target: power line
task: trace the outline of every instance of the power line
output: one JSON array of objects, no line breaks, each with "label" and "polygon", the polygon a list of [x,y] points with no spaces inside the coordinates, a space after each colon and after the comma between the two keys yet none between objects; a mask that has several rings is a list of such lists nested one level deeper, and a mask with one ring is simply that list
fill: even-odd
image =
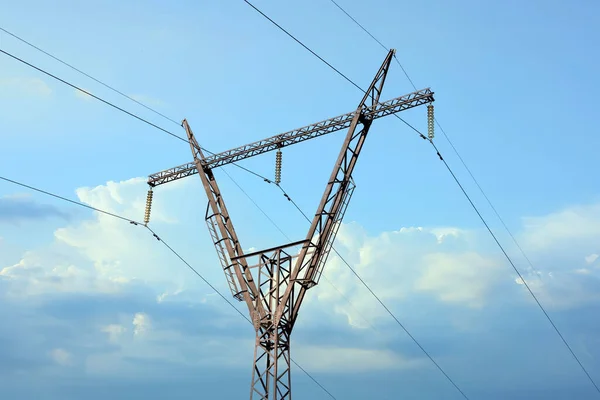
[{"label": "power line", "polygon": [[596,390],[600,393],[600,389],[591,376],[578,357],[574,352],[558,328],[528,284],[503,247],[485,220],[456,176],[440,153],[435,144],[431,140],[431,143],[437,154],[469,202],[504,255],[532,297],[560,338],[568,350],[579,365]]},{"label": "power line", "polygon": [[501,223],[524,258],[527,262],[531,269],[540,280],[541,274],[538,269],[534,266],[532,262],[523,249],[520,244],[499,213],[477,180],[448,136],[442,127],[439,123],[437,119],[434,120],[437,126],[443,134],[445,138],[459,159],[461,163],[468,173],[484,197],[498,219]]},{"label": "power line", "polygon": [[120,95],[132,101],[154,113],[170,121],[179,126],[180,125],[177,121],[150,107],[137,100],[131,96],[128,95],[105,83],[68,63],[48,52],[33,44],[13,33],[1,27],[0,26],[0,31],[4,32],[18,40],[39,51],[57,61],[83,75],[102,85],[107,88]]},{"label": "power line", "polygon": [[362,88],[327,61],[312,50],[281,26],[278,24],[250,2],[246,0],[242,0],[246,3],[265,18],[285,33],[291,38],[320,60],[340,75],[346,80],[360,90],[364,92]]},{"label": "power line", "polygon": [[[174,254],[178,258],[196,275],[202,280],[226,302],[240,315],[248,322],[252,323],[250,319],[245,315],[225,296],[188,262],[151,228],[142,223],[111,212],[106,211],[53,193],[23,183],[15,180],[0,176],[0,180],[8,182],[37,192],[65,201],[75,205],[90,209],[109,216],[129,222],[134,225],[145,227],[151,234]],[[310,378],[314,382],[333,399],[337,399],[330,392],[299,364],[292,359],[292,362]]]},{"label": "power line", "polygon": [[[315,52],[280,25],[255,6],[248,0],[242,0],[247,4],[269,21],[288,36],[333,70],[351,84],[359,90],[364,93],[367,91],[364,89],[354,81]],[[393,114],[394,116],[408,126],[421,135],[421,137],[425,139],[426,137],[410,124],[397,114]]]},{"label": "power line", "polygon": [[[466,395],[454,381],[435,360],[429,353],[400,321],[381,299],[370,287],[342,255],[333,246],[332,248],[335,253],[361,283],[371,294],[409,337],[429,359],[435,366],[445,377],[460,393],[465,399],[469,399]],[[285,195],[305,218],[309,223],[311,222],[309,218],[289,196],[284,192]],[[284,190],[280,187],[282,191]]]},{"label": "power line", "polygon": [[[389,52],[389,48],[386,46],[359,22],[341,6],[334,0],[330,0],[330,1],[368,35],[384,49]],[[394,58],[409,81],[413,87],[416,92],[417,89],[415,85],[404,68],[394,53]]]},{"label": "power line", "polygon": [[0,52],[32,68],[54,79],[75,89],[100,101],[103,103],[120,111],[153,127],[163,132],[187,143],[187,140],[182,137],[171,132],[143,118],[116,105],[93,94],[63,79],[16,56],[4,50],[0,49]]},{"label": "power line", "polygon": [[[120,111],[159,130],[179,140],[189,144],[188,140],[139,116],[116,105],[59,77],[16,56],[1,49],[0,52],[52,78],[77,90],[98,100],[103,103]],[[265,177],[253,171],[234,162],[233,165],[268,182],[269,180]],[[215,153],[203,147],[200,148],[213,156]],[[76,69],[77,71],[82,73],[86,76],[91,76],[83,72]],[[37,49],[45,53],[42,49],[34,46]],[[175,121],[170,118],[166,117],[169,121]],[[121,92],[115,89],[114,90],[121,94]],[[131,100],[141,103],[134,99]],[[70,65],[65,62],[61,61],[65,64]]]},{"label": "power line", "polygon": [[[540,274],[531,261],[497,210],[462,157],[453,143],[437,119],[438,118],[434,118],[436,124],[439,129],[459,159],[461,163],[468,173],[484,197],[488,204],[511,238],[527,262],[530,267],[536,274],[539,278]],[[334,0],[329,0],[368,35],[384,49],[389,50],[387,46],[386,46],[341,6]],[[415,91],[418,89],[406,70],[395,54],[393,55],[394,59],[401,69]]]},{"label": "power line", "polygon": [[[471,205],[502,252],[541,310],[564,344],[595,388],[600,394],[600,389],[572,349],[554,322],[540,302],[528,284],[491,229],[450,167],[440,153],[436,145],[431,140],[430,142],[439,157],[443,162],[449,172]],[[446,139],[478,188],[512,239],[515,244],[538,277],[539,273],[522,248],[519,243],[502,218],[462,157],[436,118],[436,124],[443,134]],[[345,10],[334,0],[329,0],[334,4],[381,46],[387,50],[387,47],[384,45]],[[414,89],[417,90],[415,85],[395,54],[394,57]]]}]

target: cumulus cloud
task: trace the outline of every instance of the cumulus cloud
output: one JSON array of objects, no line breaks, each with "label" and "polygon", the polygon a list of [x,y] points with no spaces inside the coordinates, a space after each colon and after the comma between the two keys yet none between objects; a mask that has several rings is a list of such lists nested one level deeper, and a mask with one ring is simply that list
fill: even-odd
[{"label": "cumulus cloud", "polygon": [[548,250],[555,245],[562,247],[575,246],[579,247],[587,245],[591,242],[598,243],[597,240],[600,236],[600,204],[591,204],[587,205],[580,205],[566,208],[560,211],[543,216],[529,217],[523,218],[523,230],[520,237],[526,247],[534,251]]},{"label": "cumulus cloud", "polygon": [[589,264],[593,264],[599,257],[599,255],[597,254],[591,254],[585,257],[585,261],[589,266]]},{"label": "cumulus cloud", "polygon": [[134,327],[133,332],[135,336],[139,336],[145,334],[149,330],[151,326],[151,322],[149,316],[144,313],[135,313],[132,323]]},{"label": "cumulus cloud", "polygon": [[[409,227],[371,237],[356,223],[342,225],[336,246],[341,255],[378,295],[385,303],[398,305],[415,295],[425,295],[440,302],[452,305],[480,308],[486,304],[488,292],[509,275],[499,262],[497,256],[478,252],[478,242],[472,239],[473,234],[456,228],[437,228]],[[317,303],[327,303],[338,313],[345,315],[351,325],[362,328],[368,327],[361,315],[368,315],[371,320],[389,316],[373,299],[371,294],[365,290],[340,257],[333,255],[324,272],[327,281],[334,282],[334,287],[324,281],[317,292],[311,295],[309,302],[317,309]],[[338,290],[353,301],[352,307],[339,295]]]},{"label": "cumulus cloud", "polygon": [[[348,223],[341,226],[336,246],[346,261],[365,279],[384,301],[399,302],[411,296],[420,294],[450,305],[480,308],[486,305],[488,295],[501,283],[509,281],[510,270],[497,252],[482,246],[479,232],[453,227],[405,227],[371,237],[358,223]],[[55,247],[27,252],[19,262],[1,269],[1,275],[31,286],[29,293],[47,293],[51,291],[96,291],[112,293],[133,282],[158,283],[156,298],[160,303],[168,297],[180,296],[188,286],[184,269],[178,280],[168,266],[174,262],[169,254],[145,250],[151,245],[156,249],[155,239],[144,230],[132,226],[123,229],[123,222],[102,214],[96,214],[91,218],[55,230]],[[586,261],[580,265],[556,265],[548,262],[538,266],[546,277],[554,276],[554,282],[593,275],[596,269],[586,268],[598,259],[596,244],[600,235],[600,205],[575,207],[545,216],[525,218],[523,230],[519,236],[525,248],[539,262],[538,254],[547,254],[560,243],[563,250],[586,251],[578,258]],[[134,219],[143,215],[146,189],[145,179],[137,178],[121,182],[112,182],[92,188],[79,188],[76,192],[81,202]],[[337,291],[361,304],[371,304],[370,295],[364,290],[340,257],[332,255],[325,270],[325,277],[331,276],[337,290],[324,283],[315,294],[308,297],[314,302],[328,302],[336,313],[344,315],[355,324],[362,325]],[[176,212],[183,208],[168,209],[158,201],[154,204],[152,218],[153,224],[180,225]],[[164,198],[174,191],[185,190],[185,183],[180,181],[161,191],[157,198]],[[218,268],[211,267],[208,272],[224,284]],[[543,285],[538,284],[537,291],[547,290]],[[213,251],[210,243],[206,243],[205,249]],[[358,313],[365,311],[358,305]]]},{"label": "cumulus cloud", "polygon": [[[178,261],[142,226],[135,226],[103,214],[94,212],[93,216],[56,229],[53,243],[25,253],[19,262],[6,266],[0,266],[0,276],[13,282],[11,294],[22,296],[69,292],[112,293],[127,290],[131,285],[138,284],[155,287],[157,296],[166,291],[172,292],[196,286],[199,282],[187,280],[189,272],[178,264],[173,268]],[[76,192],[80,201],[91,206],[136,220],[143,216],[147,186],[144,179],[139,178],[117,183],[112,182],[93,188],[79,188]],[[169,218],[158,200],[153,207],[152,220],[153,224],[173,225],[177,219]],[[161,199],[172,201],[173,196],[171,187],[161,191]],[[215,274],[220,271],[213,268]],[[177,182],[172,188],[178,187]]]},{"label": "cumulus cloud", "polygon": [[67,351],[63,349],[59,348],[55,348],[57,349],[53,349],[50,353],[50,356],[55,363],[61,366],[69,366],[73,364],[73,358],[71,354]]},{"label": "cumulus cloud", "polygon": [[423,273],[416,283],[416,289],[432,293],[442,301],[446,302],[464,304],[471,307],[480,307],[484,305],[488,289],[493,286],[495,281],[502,276],[499,262],[491,257],[485,257],[474,252],[467,252],[460,254],[436,253],[426,255],[423,259]]},{"label": "cumulus cloud", "polygon": [[[527,279],[528,285],[545,307],[561,310],[571,309],[591,304],[596,304],[600,303],[600,274],[596,271],[585,268],[565,268],[564,270],[548,272],[543,279]],[[517,284],[523,285],[522,279],[516,279]],[[535,300],[528,298],[532,302]]]},{"label": "cumulus cloud", "polygon": [[[143,287],[148,297],[133,309],[91,319],[96,334],[90,340],[111,345],[83,356],[75,349],[65,350],[65,344],[55,344],[50,356],[58,365],[72,365],[75,359],[82,360],[88,374],[119,376],[124,373],[138,374],[154,362],[191,366],[219,365],[231,368],[246,367],[251,360],[254,339],[251,327],[230,309],[215,295],[208,301],[210,290],[194,292],[201,283],[190,277],[189,272],[144,229],[102,214],[95,213],[79,221],[71,221],[55,231],[53,243],[24,253],[18,262],[0,268],[0,282],[12,296],[31,299],[38,296],[45,301],[50,295],[70,296],[95,294],[103,299],[114,299]],[[416,308],[408,305],[417,297],[420,313],[444,310],[478,313],[492,301],[491,294],[505,283],[516,289],[510,269],[498,253],[481,244],[481,233],[454,227],[401,227],[395,231],[371,235],[356,222],[341,225],[335,248],[392,310]],[[598,270],[595,266],[600,243],[593,227],[583,227],[584,233],[567,232],[563,239],[556,233],[547,236],[544,242],[528,236],[538,234],[547,225],[555,227],[557,217],[562,225],[569,225],[565,215],[572,215],[578,224],[588,217],[579,209],[578,213],[563,212],[530,220],[521,233],[525,249],[534,260],[551,257],[549,261],[539,266],[544,278],[531,286],[545,300],[560,295],[558,305],[567,308],[599,301]],[[326,324],[335,332],[345,332],[348,326],[368,329],[370,323],[382,323],[385,313],[338,256],[332,254],[319,286],[308,293],[302,314],[310,317],[301,319],[303,326]],[[203,218],[193,198],[188,205],[180,193],[190,189],[176,183],[168,189],[157,191],[152,223],[185,253],[184,257],[200,268],[203,274],[223,289],[226,285],[208,236],[197,238],[197,225],[183,226],[195,210],[194,220]],[[328,343],[299,344],[295,357],[310,370],[326,372],[358,372],[421,368],[423,359],[384,349],[370,341],[368,346],[353,341],[343,346]],[[135,219],[143,214],[146,191],[145,179],[140,178],[77,190],[77,197],[86,204]],[[559,264],[553,252],[560,242],[563,254],[571,254],[572,264]],[[159,376],[165,371],[163,367],[143,372]],[[215,313],[204,319],[190,313]],[[188,328],[196,318],[203,323]],[[149,311],[151,302],[158,308]],[[200,251],[197,242],[205,243]],[[579,245],[570,245],[574,239]],[[223,314],[228,318],[214,317]]]},{"label": "cumulus cloud", "polygon": [[52,94],[52,90],[42,79],[38,78],[12,77],[14,78],[8,78],[0,79],[0,96],[20,97],[23,96],[32,96],[46,98]]},{"label": "cumulus cloud", "polygon": [[[115,292],[119,289],[117,283],[107,279],[100,279],[94,270],[86,266],[85,260],[65,254],[59,254],[48,250],[28,251],[18,263],[0,269],[0,278],[6,279],[10,284],[6,293],[16,296],[40,295],[47,294],[72,293]],[[83,267],[75,266],[75,262]]]},{"label": "cumulus cloud", "polygon": [[296,359],[299,362],[308,370],[316,372],[334,372],[355,373],[419,368],[427,365],[426,360],[419,358],[410,359],[400,355],[390,350],[341,347],[303,345],[295,349]]},{"label": "cumulus cloud", "polygon": [[92,93],[90,92],[84,88],[81,88],[86,91],[86,92],[76,89],[74,89],[74,96],[84,101],[88,101],[93,100],[93,97],[87,93]]},{"label": "cumulus cloud", "polygon": [[127,329],[123,326],[119,324],[111,324],[102,328],[102,332],[104,332],[108,334],[109,340],[111,342],[116,342],[120,339],[121,335],[125,333]]},{"label": "cumulus cloud", "polygon": [[600,204],[589,204],[569,207],[548,215],[524,218],[523,230],[518,236],[522,245],[540,272],[539,277],[529,275],[526,279],[531,288],[546,306],[561,309],[573,308],[600,301],[600,271],[594,267],[600,248]]}]

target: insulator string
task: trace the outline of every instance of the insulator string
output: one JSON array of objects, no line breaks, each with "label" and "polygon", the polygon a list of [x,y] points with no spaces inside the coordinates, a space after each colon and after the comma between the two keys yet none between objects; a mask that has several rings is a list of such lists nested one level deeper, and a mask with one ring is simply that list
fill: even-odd
[{"label": "insulator string", "polygon": [[429,140],[433,140],[434,136],[434,120],[435,122],[434,115],[434,108],[433,104],[429,104],[427,107],[428,125],[428,136]]},{"label": "insulator string", "polygon": [[278,184],[281,182],[281,178],[282,158],[282,153],[280,149],[279,149],[276,154],[275,174],[275,183]]},{"label": "insulator string", "polygon": [[147,195],[145,211],[144,220],[144,225],[148,225],[150,218],[151,209],[152,205],[153,193],[152,188],[150,188]]}]

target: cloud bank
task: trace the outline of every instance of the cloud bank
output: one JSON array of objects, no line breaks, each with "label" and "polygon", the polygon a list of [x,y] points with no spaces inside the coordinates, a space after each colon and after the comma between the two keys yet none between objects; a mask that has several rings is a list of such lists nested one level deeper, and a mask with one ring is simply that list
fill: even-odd
[{"label": "cloud bank", "polygon": [[[0,266],[0,299],[14,309],[2,317],[14,321],[14,326],[0,328],[0,344],[1,368],[10,374],[33,373],[43,376],[80,376],[90,379],[169,379],[168,371],[203,371],[214,368],[248,374],[254,340],[252,327],[198,279],[142,227],[136,227],[102,214],[94,213],[80,221],[57,219],[53,238],[47,245],[31,249],[9,265]],[[360,224],[353,222],[342,225],[335,245],[341,256],[332,255],[319,286],[309,292],[295,334],[294,356],[306,369],[319,374],[352,374],[396,371],[400,374],[435,370],[425,356],[399,331],[395,323],[345,265],[345,259],[393,311],[411,323],[431,347],[434,356],[449,365],[460,365],[465,356],[456,343],[488,333],[488,322],[502,313],[499,298],[511,313],[536,309],[508,264],[480,232],[454,227],[402,227],[370,237]],[[549,215],[524,218],[518,238],[541,274],[524,276],[548,309],[576,314],[585,307],[597,307],[600,301],[600,205],[575,206]],[[215,253],[207,239],[198,247],[199,237],[191,238],[185,217],[197,206],[183,204],[175,210],[166,210],[159,202],[153,211],[153,227],[172,244],[176,242],[195,267],[228,296]],[[143,213],[146,184],[142,178],[77,190],[77,197],[84,203],[137,220]],[[0,215],[32,220],[67,215],[61,210],[40,206],[25,199],[0,200]],[[188,183],[182,183],[162,193],[165,204],[177,201]],[[593,337],[586,329],[579,333],[579,347],[589,352]],[[12,347],[11,343],[21,340],[32,350]],[[516,321],[515,332],[523,332]]]}]

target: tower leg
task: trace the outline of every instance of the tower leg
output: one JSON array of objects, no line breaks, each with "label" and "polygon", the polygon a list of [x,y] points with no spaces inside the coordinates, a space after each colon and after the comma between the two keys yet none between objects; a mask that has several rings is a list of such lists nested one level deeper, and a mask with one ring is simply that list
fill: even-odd
[{"label": "tower leg", "polygon": [[291,308],[288,304],[278,322],[275,326],[275,311],[289,281],[291,262],[291,257],[279,248],[269,257],[263,254],[260,258],[259,269],[259,288],[260,294],[266,314],[257,326],[255,348],[255,357],[252,377],[251,400],[291,400],[291,378],[290,337],[292,329],[290,314]]},{"label": "tower leg", "polygon": [[260,329],[257,333],[255,348],[255,358],[253,370],[251,400],[291,400],[291,382],[290,359],[289,332],[280,329],[278,333],[271,329]]}]

